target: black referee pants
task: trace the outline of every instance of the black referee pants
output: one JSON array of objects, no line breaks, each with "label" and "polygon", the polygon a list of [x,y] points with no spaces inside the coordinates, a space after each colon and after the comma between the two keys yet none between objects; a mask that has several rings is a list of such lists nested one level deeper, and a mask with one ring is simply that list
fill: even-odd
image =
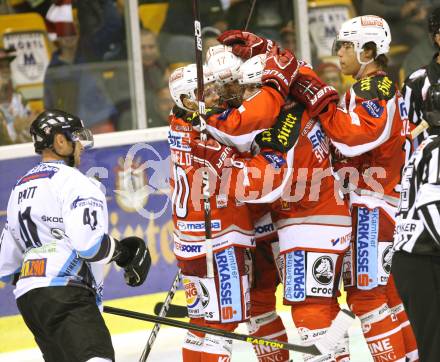
[{"label": "black referee pants", "polygon": [[34,289],[17,298],[17,306],[26,324],[33,334],[46,362],[83,362],[94,357],[106,358],[114,361],[114,350],[111,341],[111,337],[96,303],[94,294],[88,289],[70,286],[58,286],[54,287],[46,287]]},{"label": "black referee pants", "polygon": [[422,362],[440,362],[440,257],[427,256],[411,254],[401,251],[394,254],[392,264],[392,273],[394,276],[396,286],[404,305],[416,337],[420,360]]}]

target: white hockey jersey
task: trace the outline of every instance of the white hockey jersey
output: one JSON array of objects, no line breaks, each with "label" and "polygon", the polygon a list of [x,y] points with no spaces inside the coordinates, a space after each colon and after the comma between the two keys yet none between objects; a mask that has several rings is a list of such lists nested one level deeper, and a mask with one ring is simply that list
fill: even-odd
[{"label": "white hockey jersey", "polygon": [[92,181],[79,171],[60,162],[41,162],[18,180],[11,193],[7,208],[7,222],[0,238],[0,280],[7,282],[12,280],[15,274],[20,273],[14,292],[16,298],[35,288],[51,286],[64,286],[68,285],[84,287],[95,291],[97,304],[101,305],[102,297],[104,264],[109,262],[114,252],[115,242],[108,235],[108,214],[105,196],[96,182]]}]

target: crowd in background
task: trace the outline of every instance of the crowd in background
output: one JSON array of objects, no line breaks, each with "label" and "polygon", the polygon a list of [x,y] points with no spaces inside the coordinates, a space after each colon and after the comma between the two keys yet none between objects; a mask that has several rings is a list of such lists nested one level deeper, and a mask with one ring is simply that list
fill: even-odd
[{"label": "crowd in background", "polygon": [[[2,0],[0,4],[2,14],[37,12],[45,19],[52,46],[50,60],[45,71],[41,109],[57,108],[80,116],[94,133],[110,132],[137,128],[132,119],[128,65],[127,39],[123,0]],[[435,50],[427,30],[427,15],[432,7],[440,4],[440,0],[361,0],[345,1],[335,0],[334,5],[323,7],[318,11],[309,10],[309,20],[312,50],[312,64],[324,81],[334,86],[341,94],[352,81],[343,78],[339,70],[337,59],[331,57],[331,42],[336,35],[338,25],[352,16],[372,14],[385,18],[390,23],[393,39],[389,66],[391,75],[400,84],[406,76],[419,67],[429,62]],[[148,127],[166,126],[169,112],[173,104],[168,89],[168,76],[176,67],[194,62],[194,44],[192,14],[192,0],[139,0],[139,5],[167,3],[165,18],[159,32],[146,26],[140,18],[141,34],[141,46]],[[27,131],[37,111],[27,104],[27,100],[14,87],[10,66],[15,57],[14,50],[3,47],[0,52],[0,145],[30,141]],[[296,42],[293,0],[257,0],[248,30],[271,39],[294,51]],[[204,50],[217,43],[216,37],[225,29],[244,29],[252,0],[205,0],[200,2]],[[54,7],[70,6],[74,10],[70,21],[56,17],[61,14],[54,11]],[[336,10],[341,6],[346,9],[346,13]]]}]

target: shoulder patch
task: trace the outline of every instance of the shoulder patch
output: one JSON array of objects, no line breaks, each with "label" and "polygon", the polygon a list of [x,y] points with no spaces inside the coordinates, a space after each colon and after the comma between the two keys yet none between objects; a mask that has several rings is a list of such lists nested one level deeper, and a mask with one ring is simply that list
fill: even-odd
[{"label": "shoulder patch", "polygon": [[376,76],[364,78],[359,81],[355,84],[353,86],[356,95],[361,98],[368,100],[375,99],[384,100],[388,100],[392,98],[395,94],[396,90],[394,85],[391,79],[387,76],[381,75]]},{"label": "shoulder patch", "polygon": [[371,117],[378,118],[380,118],[384,110],[384,106],[383,108],[379,103],[378,100],[366,100],[361,103],[363,107]]},{"label": "shoulder patch", "polygon": [[282,167],[286,162],[286,160],[275,152],[263,152],[262,155],[267,161],[270,164],[276,169],[278,169]]}]

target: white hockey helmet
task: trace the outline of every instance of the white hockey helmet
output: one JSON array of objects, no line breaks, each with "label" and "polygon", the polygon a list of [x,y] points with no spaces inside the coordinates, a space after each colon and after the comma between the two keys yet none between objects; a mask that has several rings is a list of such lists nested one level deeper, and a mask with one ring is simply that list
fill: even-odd
[{"label": "white hockey helmet", "polygon": [[223,84],[231,82],[237,80],[241,78],[240,67],[243,63],[241,59],[232,53],[232,48],[228,46],[222,45],[216,45],[208,49],[206,56],[206,62],[207,66],[214,76],[216,81]]},{"label": "white hockey helmet", "polygon": [[241,78],[239,78],[238,82],[243,85],[255,85],[261,83],[262,76],[266,61],[266,54],[259,54],[249,59],[242,64],[240,68]]},{"label": "white hockey helmet", "polygon": [[[182,96],[185,96],[194,102],[197,102],[197,97],[196,93],[197,87],[197,69],[196,64],[189,64],[189,65],[175,69],[171,74],[169,78],[169,90],[172,98],[176,105],[181,108],[189,111],[193,111],[184,106],[182,100]],[[212,83],[215,79],[207,67],[203,67],[204,79],[204,84]]]},{"label": "white hockey helmet", "polygon": [[343,23],[335,41],[334,48],[334,55],[339,49],[342,42],[349,42],[353,43],[355,52],[356,52],[359,63],[363,64],[360,59],[360,54],[362,51],[365,44],[371,42],[376,43],[377,55],[385,54],[389,52],[391,40],[391,32],[388,23],[380,17],[373,15],[366,15],[353,18]]}]

